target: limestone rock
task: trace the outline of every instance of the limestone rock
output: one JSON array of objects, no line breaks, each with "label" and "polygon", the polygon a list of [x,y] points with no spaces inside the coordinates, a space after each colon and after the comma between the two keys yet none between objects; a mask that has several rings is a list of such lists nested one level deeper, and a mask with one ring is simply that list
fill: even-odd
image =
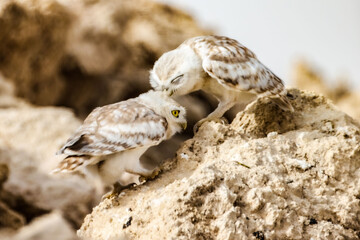
[{"label": "limestone rock", "polygon": [[337,80],[335,83],[331,83],[322,77],[318,70],[314,69],[314,67],[304,62],[300,62],[295,66],[293,74],[294,76],[294,84],[301,89],[307,90],[315,92],[322,94],[332,100],[339,109],[344,112],[348,114],[354,118],[360,121],[360,92],[355,90],[348,84],[346,80],[342,79]]},{"label": "limestone rock", "polygon": [[15,83],[17,95],[39,105],[61,105],[73,108],[84,117],[95,107],[133,97],[149,89],[148,72],[157,58],[164,52],[176,47],[187,38],[208,33],[198,27],[194,20],[186,13],[166,5],[147,0],[115,0],[99,1],[87,0],[77,1],[67,0],[11,1],[5,0],[0,2],[0,70],[4,76]]},{"label": "limestone rock", "polygon": [[[149,72],[155,60],[163,53],[176,47],[186,39],[198,35],[208,34],[209,31],[202,30],[188,14],[169,6],[149,0],[108,0],[104,1],[84,0],[79,1],[65,0],[42,0],[34,1],[12,0],[2,0],[0,4],[0,72],[7,80],[2,90],[2,83],[0,79],[0,107],[11,107],[20,105],[14,96],[2,93],[12,92],[36,105],[50,105],[70,107],[78,117],[84,118],[96,107],[134,97],[150,89]],[[191,129],[194,123],[208,114],[217,103],[209,104],[200,93],[184,97],[188,112],[189,131],[185,133],[189,138],[192,134]],[[173,156],[184,136],[172,139],[158,148],[148,151],[144,157],[144,162],[161,162]],[[49,152],[44,142],[44,148],[32,148],[38,152]],[[42,163],[41,167],[49,168]],[[31,141],[38,141],[35,137]]]},{"label": "limestone rock", "polygon": [[63,79],[59,73],[59,66],[64,55],[64,49],[66,45],[66,33],[70,25],[73,18],[68,10],[56,1],[49,1],[45,0],[37,1],[9,1],[5,0],[0,2],[0,43],[0,70],[4,76],[8,78],[15,83],[18,96],[24,97],[36,103],[49,104],[55,104],[64,89]]},{"label": "limestone rock", "polygon": [[7,205],[0,201],[0,228],[8,228],[17,229],[21,227],[25,224],[25,219],[23,216],[9,208]]},{"label": "limestone rock", "polygon": [[2,186],[4,182],[8,179],[9,171],[8,166],[5,164],[0,164],[0,191],[2,188]]},{"label": "limestone rock", "polygon": [[[17,229],[21,227],[25,224],[25,218],[18,213],[9,208],[6,204],[1,201],[0,202],[0,228],[8,228]],[[2,191],[2,187],[3,183],[7,180],[9,174],[9,170],[7,165],[5,164],[0,164],[0,192]]]},{"label": "limestone rock", "polygon": [[61,215],[59,212],[54,212],[40,217],[30,224],[20,230],[18,233],[11,237],[12,240],[49,240],[47,239],[56,240],[74,240],[78,239],[76,235],[71,227]]},{"label": "limestone rock", "polygon": [[79,226],[82,222],[83,218],[90,210],[95,201],[94,190],[82,177],[74,175],[60,176],[49,174],[61,158],[60,156],[55,156],[55,153],[75,129],[79,126],[80,122],[76,119],[71,111],[64,109],[48,107],[29,107],[0,109],[0,163],[6,164],[9,169],[9,176],[0,193],[0,200],[7,204],[11,209],[20,213],[25,216],[27,221],[31,221],[34,218],[55,209],[62,210],[66,218],[75,226]]},{"label": "limestone rock", "polygon": [[20,107],[23,107],[28,106],[28,103],[22,99],[16,97],[15,94],[15,86],[10,81],[5,79],[0,72],[0,108]]},{"label": "limestone rock", "polygon": [[344,113],[339,111],[325,98],[316,94],[293,89],[289,92],[293,97],[292,103],[295,109],[295,113],[285,112],[268,100],[259,100],[248,106],[244,112],[240,112],[230,126],[212,122],[204,124],[194,138],[186,141],[177,153],[177,157],[163,166],[163,172],[155,179],[137,187],[125,190],[117,196],[102,201],[85,220],[77,235],[84,239],[252,239],[359,239],[360,232],[360,124]]}]

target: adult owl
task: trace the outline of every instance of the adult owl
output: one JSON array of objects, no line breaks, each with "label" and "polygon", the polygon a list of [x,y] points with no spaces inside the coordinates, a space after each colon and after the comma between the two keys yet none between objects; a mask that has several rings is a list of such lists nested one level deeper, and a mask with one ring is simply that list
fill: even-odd
[{"label": "adult owl", "polygon": [[139,176],[151,176],[155,169],[148,169],[143,166],[139,159],[142,154],[150,147],[156,145],[165,140],[170,138],[176,133],[181,131],[186,128],[186,110],[163,92],[150,91],[135,98],[97,108],[92,111],[73,135],[57,153],[67,155],[53,172],[69,172],[79,170],[89,174],[90,176],[101,180],[103,186],[108,186],[117,183],[124,186],[134,183],[139,183]]},{"label": "adult owl", "polygon": [[156,90],[161,91],[165,91],[170,95],[182,95],[199,90],[203,90],[215,96],[219,101],[218,107],[210,114],[195,125],[195,131],[204,121],[217,120],[228,110],[237,103],[248,103],[259,97],[269,97],[282,109],[288,111],[294,111],[292,106],[287,97],[287,93],[283,81],[258,60],[254,53],[234,39],[222,36],[201,36],[192,38],[187,40],[175,49],[164,54],[156,61],[153,68],[150,72],[150,84]]}]

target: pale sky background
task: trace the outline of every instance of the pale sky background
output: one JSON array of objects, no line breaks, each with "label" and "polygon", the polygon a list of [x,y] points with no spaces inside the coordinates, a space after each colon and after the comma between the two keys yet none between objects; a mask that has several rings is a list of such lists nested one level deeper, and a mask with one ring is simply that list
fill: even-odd
[{"label": "pale sky background", "polygon": [[214,30],[216,34],[224,35],[234,38],[252,50],[260,60],[286,82],[290,82],[292,68],[298,59],[304,59],[311,63],[327,80],[333,81],[343,76],[360,90],[360,0],[239,0],[157,0],[184,10],[192,15],[200,25]]}]

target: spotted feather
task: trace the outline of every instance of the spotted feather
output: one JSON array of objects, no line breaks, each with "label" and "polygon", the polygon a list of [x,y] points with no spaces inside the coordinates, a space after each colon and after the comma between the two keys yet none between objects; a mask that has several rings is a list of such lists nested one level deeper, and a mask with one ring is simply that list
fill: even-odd
[{"label": "spotted feather", "polygon": [[209,36],[193,38],[184,43],[191,46],[199,55],[203,60],[202,64],[203,68],[209,75],[217,80],[221,84],[231,89],[236,89],[242,91],[249,91],[257,94],[272,95],[281,94],[285,91],[283,81],[273,73],[257,59],[255,54],[237,41],[223,36]]},{"label": "spotted feather", "polygon": [[97,108],[85,119],[84,123],[60,150],[59,153],[71,154],[75,155],[88,154],[95,156],[107,154],[111,154],[129,149],[150,145],[154,145],[164,138],[168,124],[165,118],[157,114],[146,106],[131,99],[127,101],[108,105],[101,108]]}]

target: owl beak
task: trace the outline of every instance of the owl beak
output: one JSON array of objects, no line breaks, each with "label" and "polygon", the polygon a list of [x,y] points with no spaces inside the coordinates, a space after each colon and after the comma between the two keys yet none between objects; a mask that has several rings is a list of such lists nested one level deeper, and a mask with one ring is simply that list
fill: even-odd
[{"label": "owl beak", "polygon": [[179,124],[182,128],[184,131],[187,127],[187,122],[183,122],[185,123],[181,123]]},{"label": "owl beak", "polygon": [[169,96],[171,96],[176,92],[173,90],[171,90],[169,94]]},{"label": "owl beak", "polygon": [[170,93],[168,88],[164,88],[163,91],[165,93],[169,96],[172,96],[174,92],[175,91],[170,91]]}]

